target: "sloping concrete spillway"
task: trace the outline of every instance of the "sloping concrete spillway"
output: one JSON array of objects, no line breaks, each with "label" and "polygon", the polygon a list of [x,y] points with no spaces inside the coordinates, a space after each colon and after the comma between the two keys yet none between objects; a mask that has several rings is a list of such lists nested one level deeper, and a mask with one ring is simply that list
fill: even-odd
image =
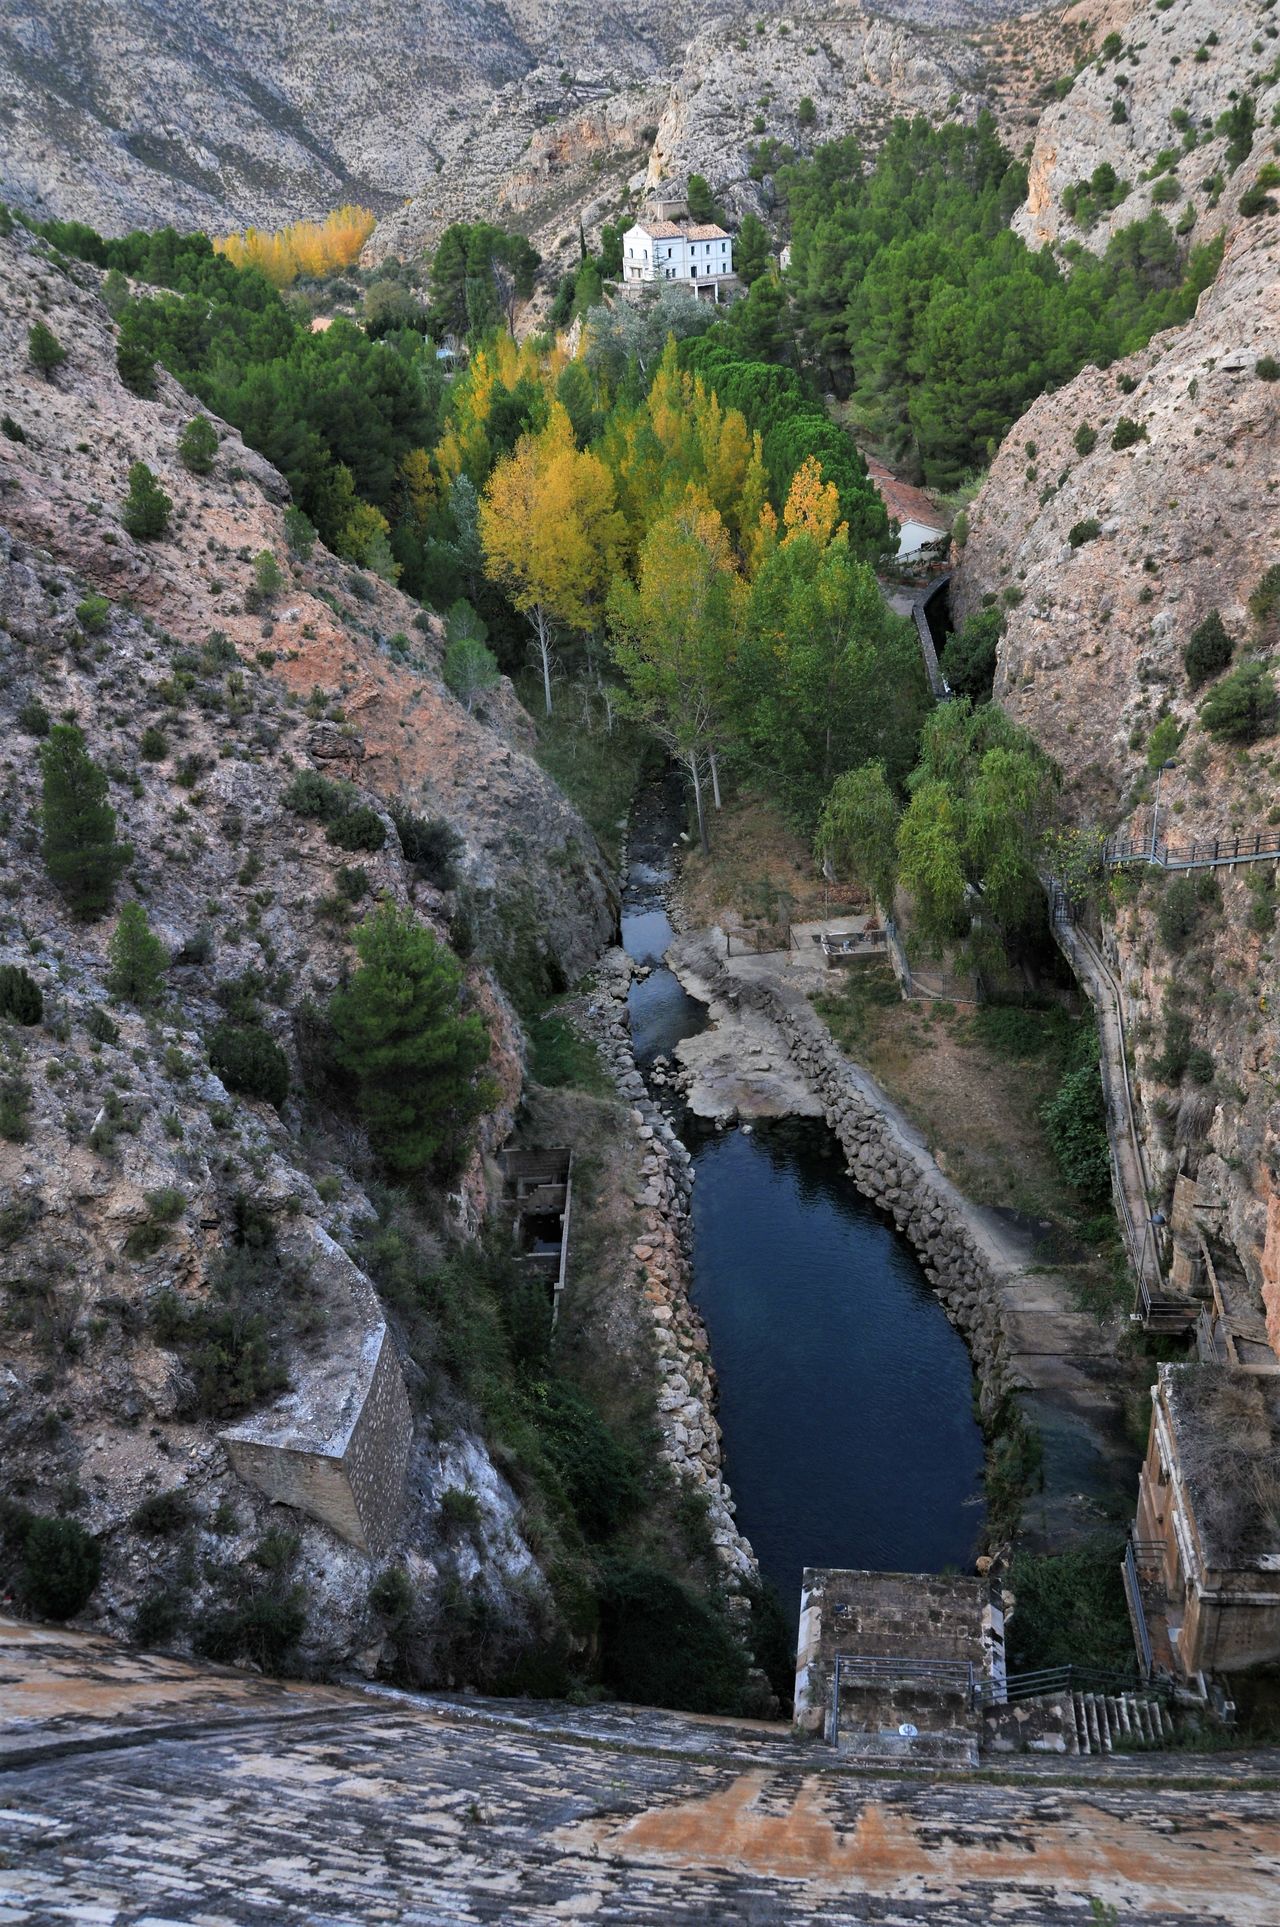
[{"label": "sloping concrete spillway", "polygon": [[[792,1118],[710,1133],[690,1126],[686,1137],[695,1162],[693,1292],[708,1331],[718,1378],[727,1475],[738,1504],[738,1522],[790,1613],[797,1608],[804,1565],[928,1572],[971,1565],[982,1523],[982,1439],[974,1416],[969,1355],[928,1286],[910,1244],[858,1193],[845,1171],[838,1144],[824,1123]],[[635,811],[622,917],[622,942],[635,961],[652,967],[630,992],[635,1059],[643,1072],[706,1021],[706,1012],[659,961],[674,936],[664,907],[679,816],[679,794],[663,788],[642,796]]]}]

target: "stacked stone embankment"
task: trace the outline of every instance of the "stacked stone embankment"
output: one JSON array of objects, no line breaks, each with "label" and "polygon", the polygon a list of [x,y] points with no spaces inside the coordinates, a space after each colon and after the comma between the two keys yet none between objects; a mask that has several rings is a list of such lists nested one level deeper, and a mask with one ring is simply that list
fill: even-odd
[{"label": "stacked stone embankment", "polygon": [[849,1173],[861,1193],[886,1212],[915,1248],[923,1269],[952,1324],[962,1333],[971,1354],[978,1385],[979,1409],[984,1422],[990,1422],[1012,1385],[998,1282],[965,1217],[964,1203],[942,1174],[922,1143],[915,1146],[898,1122],[868,1088],[868,1082],[846,1058],[803,997],[765,980],[748,981],[719,966],[709,966],[707,972],[716,1000],[735,1010],[745,1005],[765,1014],[775,1025],[793,1065],[822,1102],[824,1119],[840,1141]]},{"label": "stacked stone embankment", "polygon": [[706,1331],[690,1297],[689,1226],[693,1178],[692,1161],[669,1119],[650,1095],[635,1062],[626,1000],[636,967],[622,949],[611,949],[598,963],[592,995],[579,1010],[577,1022],[599,1051],[610,1076],[629,1105],[644,1152],[642,1167],[643,1188],[637,1201],[639,1229],[633,1248],[638,1286],[652,1322],[659,1381],[657,1411],[663,1454],[677,1476],[693,1485],[705,1497],[710,1531],[719,1563],[731,1583],[759,1576],[754,1551],[736,1527],[734,1501],[723,1477],[721,1429],[715,1415],[717,1391]]}]

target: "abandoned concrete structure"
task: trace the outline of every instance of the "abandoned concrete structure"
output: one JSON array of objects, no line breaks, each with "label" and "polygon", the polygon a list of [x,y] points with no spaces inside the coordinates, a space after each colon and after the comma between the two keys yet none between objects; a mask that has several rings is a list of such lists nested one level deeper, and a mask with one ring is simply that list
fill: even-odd
[{"label": "abandoned concrete structure", "polygon": [[395,1347],[386,1325],[377,1324],[364,1331],[357,1365],[343,1357],[335,1369],[310,1378],[276,1405],[221,1434],[237,1474],[274,1501],[292,1506],[324,1523],[345,1540],[375,1557],[388,1549],[397,1535],[403,1503],[405,1470],[412,1433],[412,1417]]},{"label": "abandoned concrete structure", "polygon": [[806,1569],[803,1576],[795,1692],[795,1725],[799,1731],[821,1732],[830,1744],[863,1757],[899,1757],[960,1763],[976,1761],[982,1706],[989,1698],[1000,1697],[1004,1671],[1003,1616],[984,1578],[964,1575],[898,1574],[858,1570]]},{"label": "abandoned concrete structure", "polygon": [[273,1500],[305,1512],[360,1549],[378,1557],[393,1543],[399,1528],[413,1421],[398,1355],[372,1288],[345,1251],[318,1227],[311,1226],[306,1246],[297,1253],[330,1319],[323,1353],[296,1367],[293,1388],[268,1408],[223,1431],[220,1436],[237,1474]]},{"label": "abandoned concrete structure", "polygon": [[1140,1652],[1148,1669],[1163,1665],[1200,1684],[1213,1672],[1231,1673],[1280,1658],[1280,1375],[1255,1373],[1242,1366],[1162,1364],[1154,1390],[1149,1449],[1142,1471],[1134,1540],[1126,1564],[1126,1584]]},{"label": "abandoned concrete structure", "polygon": [[572,1205],[572,1152],[564,1147],[503,1150],[498,1157],[503,1174],[502,1204],[511,1217],[514,1242],[525,1266],[547,1280],[553,1323],[558,1319],[560,1303],[566,1282]]}]

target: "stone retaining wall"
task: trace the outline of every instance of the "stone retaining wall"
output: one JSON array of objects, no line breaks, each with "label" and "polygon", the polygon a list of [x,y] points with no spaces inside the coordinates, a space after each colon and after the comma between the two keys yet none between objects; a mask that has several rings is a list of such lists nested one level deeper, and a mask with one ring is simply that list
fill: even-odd
[{"label": "stone retaining wall", "polygon": [[730,1583],[759,1577],[753,1548],[736,1528],[734,1502],[722,1475],[721,1430],[715,1415],[716,1385],[705,1328],[691,1302],[688,1246],[689,1212],[693,1181],[692,1160],[668,1119],[650,1096],[634,1061],[626,999],[636,968],[623,950],[613,948],[598,962],[592,997],[579,1009],[575,1021],[596,1046],[621,1095],[633,1106],[632,1116],[645,1150],[642,1168],[644,1187],[639,1203],[641,1229],[633,1247],[641,1293],[652,1318],[660,1383],[656,1406],[664,1456],[676,1474],[704,1493],[716,1556]]},{"label": "stone retaining wall", "polygon": [[742,980],[717,962],[707,972],[716,999],[733,1009],[745,1004],[766,1014],[778,1028],[792,1062],[823,1104],[824,1116],[846,1155],[848,1171],[861,1193],[887,1212],[917,1251],[922,1267],[952,1324],[962,1333],[972,1356],[983,1422],[990,1421],[1011,1385],[999,1294],[991,1269],[976,1242],[951,1188],[923,1147],[917,1152],[867,1093],[857,1073],[802,996],[787,996],[771,983]]}]

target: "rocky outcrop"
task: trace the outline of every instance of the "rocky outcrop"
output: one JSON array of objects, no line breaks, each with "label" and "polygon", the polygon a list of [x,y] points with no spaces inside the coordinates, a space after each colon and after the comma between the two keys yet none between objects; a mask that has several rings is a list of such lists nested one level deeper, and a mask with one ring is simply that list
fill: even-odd
[{"label": "rocky outcrop", "polygon": [[[1094,57],[1083,63],[1064,97],[1044,108],[1028,163],[1029,196],[1012,224],[1031,246],[1077,242],[1101,253],[1114,232],[1157,210],[1197,241],[1208,240],[1229,219],[1241,180],[1230,177],[1229,136],[1214,132],[1219,117],[1246,95],[1258,102],[1258,128],[1269,125],[1259,98],[1271,85],[1279,45],[1265,0],[1239,0],[1226,10],[1214,0],[1180,0],[1172,7],[1157,0],[1110,0],[1100,10],[1089,3],[1070,8],[1064,18],[1086,34]],[[1128,189],[1123,199],[1087,222],[1066,213],[1062,193],[1105,163]],[[1165,198],[1171,180],[1178,192]]]}]

